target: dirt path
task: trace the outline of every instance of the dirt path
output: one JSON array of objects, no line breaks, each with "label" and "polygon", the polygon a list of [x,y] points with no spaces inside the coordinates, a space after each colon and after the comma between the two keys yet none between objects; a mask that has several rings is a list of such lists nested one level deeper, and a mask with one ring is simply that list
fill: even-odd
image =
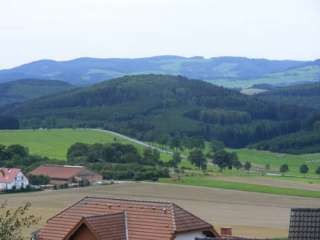
[{"label": "dirt path", "polygon": [[320,191],[320,184],[316,183],[311,184],[302,182],[297,182],[285,180],[268,178],[266,177],[248,177],[228,176],[218,176],[213,178],[221,180],[234,182],[245,183],[263,185],[278,187],[289,188],[302,189],[314,191]]},{"label": "dirt path", "polygon": [[31,201],[33,205],[33,211],[43,217],[42,224],[50,217],[59,211],[86,196],[91,195],[163,201],[171,201],[176,203],[218,227],[223,226],[230,226],[234,228],[234,233],[238,235],[256,237],[286,237],[288,229],[290,208],[295,207],[316,207],[320,208],[320,203],[319,199],[281,196],[268,194],[255,193],[199,187],[172,185],[153,183],[123,183],[105,186],[98,186],[79,189],[74,189],[45,192],[1,195],[1,200],[7,200],[10,206],[16,206],[21,204],[26,201]]}]

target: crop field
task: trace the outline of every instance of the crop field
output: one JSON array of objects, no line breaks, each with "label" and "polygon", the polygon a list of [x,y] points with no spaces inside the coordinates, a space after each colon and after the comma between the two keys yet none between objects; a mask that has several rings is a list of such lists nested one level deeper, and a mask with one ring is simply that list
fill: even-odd
[{"label": "crop field", "polygon": [[217,228],[224,226],[229,226],[233,228],[234,234],[240,236],[278,238],[287,236],[289,221],[289,216],[290,208],[295,207],[320,207],[320,203],[319,199],[296,197],[257,193],[199,187],[153,183],[122,183],[118,184],[99,186],[95,186],[78,189],[69,189],[54,191],[49,191],[30,193],[10,194],[1,196],[1,201],[7,201],[10,207],[15,207],[20,205],[27,201],[31,201],[33,213],[42,217],[41,223],[35,228],[28,231],[27,234],[44,224],[48,218],[52,217],[56,213],[69,206],[73,203],[88,195],[150,200],[174,202],[200,217],[211,223]]}]

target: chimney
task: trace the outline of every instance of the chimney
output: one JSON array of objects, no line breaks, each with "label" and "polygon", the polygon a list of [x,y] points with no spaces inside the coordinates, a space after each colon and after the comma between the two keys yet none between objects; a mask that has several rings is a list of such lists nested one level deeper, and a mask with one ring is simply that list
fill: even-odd
[{"label": "chimney", "polygon": [[232,228],[230,227],[222,227],[220,230],[221,236],[232,236]]}]

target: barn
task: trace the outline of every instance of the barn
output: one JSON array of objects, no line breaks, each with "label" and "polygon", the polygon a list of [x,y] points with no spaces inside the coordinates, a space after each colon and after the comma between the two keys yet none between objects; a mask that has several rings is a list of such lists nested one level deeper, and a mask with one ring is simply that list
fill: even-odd
[{"label": "barn", "polygon": [[79,166],[59,165],[42,165],[30,172],[30,175],[38,176],[41,175],[48,176],[50,179],[50,183],[58,185],[68,183],[78,182],[84,180],[89,181],[87,182],[93,183],[99,181],[100,181],[104,178],[101,175],[94,172],[90,170],[83,166]]}]

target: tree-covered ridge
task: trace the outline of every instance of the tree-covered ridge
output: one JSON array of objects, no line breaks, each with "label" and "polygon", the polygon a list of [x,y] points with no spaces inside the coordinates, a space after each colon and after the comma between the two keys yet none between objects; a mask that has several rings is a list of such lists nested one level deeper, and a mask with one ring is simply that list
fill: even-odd
[{"label": "tree-covered ridge", "polygon": [[[320,82],[309,84],[303,84],[279,88],[259,94],[258,97],[264,100],[288,104],[304,106],[310,108],[320,110]],[[320,79],[320,74],[319,77]]]},{"label": "tree-covered ridge", "polygon": [[23,80],[18,80],[0,84],[0,106],[14,103],[21,102],[43,96],[65,91],[74,88],[71,84],[62,81],[52,80],[28,79],[21,79]]},{"label": "tree-covered ridge", "polygon": [[253,97],[243,95],[235,91],[216,86],[199,80],[190,80],[180,76],[158,75],[142,75],[128,76],[100,83],[90,87],[70,91],[30,101],[24,104],[5,110],[5,114],[15,116],[20,120],[22,127],[36,128],[41,127],[80,127],[103,128],[116,131],[139,139],[169,144],[171,140],[177,137],[181,140],[196,137],[206,140],[215,139],[223,141],[227,146],[240,147],[248,144],[301,130],[303,121],[310,112],[306,109],[293,106],[270,103]]},{"label": "tree-covered ridge", "polygon": [[[111,58],[107,59],[87,58],[82,58],[66,61],[41,60],[10,69],[0,71],[0,82],[9,81],[17,79],[26,78],[57,79],[69,82],[75,84],[90,84],[127,75],[147,73],[161,74],[182,75],[191,78],[214,81],[214,83],[222,80],[226,82],[236,82],[241,80],[252,82],[265,77],[270,78],[269,74],[280,74],[279,77],[284,78],[293,71],[300,73],[300,77],[294,81],[303,81],[305,77],[309,74],[308,79],[313,79],[312,75],[314,70],[294,70],[295,68],[300,69],[308,68],[316,65],[317,61],[304,61],[253,59],[241,57],[217,57],[213,58],[170,56],[156,56],[153,57],[129,59]],[[287,75],[285,71],[289,71]]]},{"label": "tree-covered ridge", "polygon": [[251,146],[260,150],[266,150],[274,152],[279,152],[296,154],[309,153],[318,153],[320,149],[320,130],[315,131],[302,131],[282,136],[277,137],[270,140],[266,140],[253,145]]}]

